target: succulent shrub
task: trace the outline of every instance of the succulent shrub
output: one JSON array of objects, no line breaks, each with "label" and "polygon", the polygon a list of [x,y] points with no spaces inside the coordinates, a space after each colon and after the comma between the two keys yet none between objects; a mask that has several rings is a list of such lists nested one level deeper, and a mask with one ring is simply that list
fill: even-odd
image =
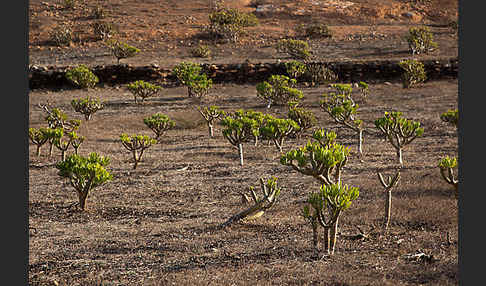
[{"label": "succulent shrub", "polygon": [[47,142],[49,138],[47,128],[42,127],[37,129],[35,128],[29,128],[29,138],[34,145],[36,145],[36,156],[39,157],[41,153],[41,147]]},{"label": "succulent shrub", "polygon": [[226,9],[224,8],[217,11],[213,12],[209,14],[209,24],[206,28],[211,37],[216,38],[228,39],[233,42],[237,41],[239,36],[243,33],[245,28],[250,26],[254,26],[258,25],[258,20],[255,15],[243,13],[236,9]]},{"label": "succulent shrub", "polygon": [[257,97],[264,99],[268,102],[267,108],[270,108],[273,103],[278,104],[282,104],[287,105],[291,101],[298,101],[304,97],[303,92],[295,88],[296,80],[288,77],[284,75],[272,75],[267,81],[261,82],[256,85],[257,93]]},{"label": "succulent shrub", "polygon": [[304,25],[304,24],[299,25],[297,29],[297,33],[305,37],[312,38],[332,38],[332,32],[326,24],[319,23],[317,24],[313,23],[315,24]]},{"label": "succulent shrub", "polygon": [[320,184],[330,185],[341,181],[341,170],[346,164],[349,153],[349,148],[335,142],[336,135],[334,132],[321,129],[314,131],[313,135],[314,141],[308,141],[308,143],[302,147],[289,151],[281,156],[280,163],[283,165],[292,167],[296,171],[302,174],[314,177]]},{"label": "succulent shrub", "polygon": [[385,229],[388,229],[389,223],[391,219],[392,194],[391,193],[392,189],[397,186],[398,182],[400,178],[400,171],[398,171],[393,177],[391,176],[387,176],[385,180],[385,177],[379,172],[378,171],[378,176],[381,184],[385,189],[386,196],[385,205]]},{"label": "succulent shrub", "polygon": [[82,64],[78,66],[67,70],[65,74],[66,79],[69,81],[75,86],[83,89],[94,88],[97,83],[99,82],[99,79],[86,65]]},{"label": "succulent shrub", "polygon": [[326,94],[322,94],[323,98],[320,102],[320,108],[331,116],[335,122],[341,124],[357,133],[359,137],[359,141],[358,150],[360,155],[362,155],[363,132],[364,130],[363,121],[356,117],[359,105],[355,103],[351,96],[352,88],[350,84],[333,84],[332,86],[337,91]]},{"label": "succulent shrub", "polygon": [[188,89],[188,97],[200,97],[206,94],[212,86],[212,80],[207,78],[206,74],[202,73],[202,69],[201,65],[195,63],[189,62],[181,62],[180,64],[176,65],[172,71],[172,73],[182,85],[185,85]]},{"label": "succulent shrub", "polygon": [[236,119],[247,118],[251,119],[255,121],[255,125],[247,125],[246,128],[253,128],[256,130],[247,130],[246,133],[251,134],[246,141],[253,139],[254,141],[254,146],[257,146],[260,138],[263,139],[269,139],[263,137],[259,131],[261,126],[265,124],[266,120],[273,116],[249,109],[239,109],[229,115]]},{"label": "succulent shrub", "polygon": [[409,34],[405,37],[408,43],[409,49],[412,54],[418,54],[427,53],[436,49],[438,45],[433,40],[433,35],[428,27],[411,27],[409,30]]},{"label": "succulent shrub", "polygon": [[359,82],[358,83],[358,87],[360,90],[361,95],[364,99],[365,98],[369,95],[369,86],[366,82],[362,81],[361,81]]},{"label": "succulent shrub", "polygon": [[214,136],[214,124],[215,120],[221,119],[226,115],[225,111],[221,110],[218,106],[212,105],[210,106],[203,106],[205,107],[198,106],[197,109],[198,111],[205,120],[207,123],[208,128],[209,132],[209,136],[212,137]]},{"label": "succulent shrub", "polygon": [[136,81],[131,83],[127,85],[127,89],[131,92],[134,97],[134,102],[137,103],[137,97],[141,98],[142,103],[145,99],[154,95],[162,89],[162,87],[142,80],[138,80]]},{"label": "succulent shrub", "polygon": [[[236,222],[243,220],[249,220],[257,218],[263,215],[265,211],[266,211],[275,205],[282,189],[277,186],[277,177],[273,177],[265,181],[263,178],[260,178],[260,186],[263,196],[259,197],[254,190],[254,187],[250,187],[250,194],[254,204],[250,207],[236,214],[229,218],[226,222],[221,225],[221,227],[226,227]],[[245,198],[249,201],[251,200],[245,194]]]},{"label": "succulent shrub", "polygon": [[79,155],[74,154],[69,156],[64,160],[57,163],[55,167],[59,170],[58,175],[64,178],[68,179],[68,181],[78,194],[79,204],[79,208],[84,211],[86,208],[86,200],[90,191],[101,186],[114,178],[105,168],[109,165],[110,161],[108,157],[101,156],[96,153],[90,153],[88,157],[84,157]]},{"label": "succulent shrub", "polygon": [[92,27],[94,35],[95,35],[96,39],[100,40],[104,40],[108,39],[112,37],[116,34],[116,29],[113,23],[104,21],[99,21],[92,23]]},{"label": "succulent shrub", "polygon": [[457,127],[458,125],[459,118],[458,109],[451,109],[445,112],[440,115],[440,119],[444,122],[448,123]]},{"label": "succulent shrub", "polygon": [[291,119],[286,119],[270,117],[265,122],[260,128],[259,132],[263,137],[273,141],[276,147],[281,154],[283,151],[283,145],[285,138],[292,134],[296,132],[300,129],[299,125]]},{"label": "succulent shrub", "polygon": [[168,130],[169,130],[175,127],[175,121],[171,120],[167,115],[161,113],[157,113],[155,114],[154,114],[149,117],[143,119],[144,124],[155,133],[155,138],[158,142],[159,141],[161,136]]},{"label": "succulent shrub", "polygon": [[53,129],[60,128],[64,129],[67,132],[73,131],[78,129],[80,125],[81,121],[74,119],[68,119],[67,115],[64,111],[59,108],[50,108],[46,105],[38,105],[48,114],[44,119],[47,121],[48,127]]},{"label": "succulent shrub", "polygon": [[399,66],[403,69],[402,78],[402,83],[404,88],[409,88],[421,83],[425,82],[426,78],[427,78],[423,63],[413,59],[405,60],[399,62]]},{"label": "succulent shrub", "polygon": [[229,141],[229,143],[238,148],[238,151],[240,159],[240,165],[243,166],[244,164],[243,147],[243,143],[251,138],[258,137],[259,133],[259,124],[257,120],[251,118],[246,116],[236,117],[231,116],[227,116],[221,120],[221,124],[223,128],[222,131],[223,136]]},{"label": "succulent shrub", "polygon": [[117,63],[119,64],[121,59],[124,59],[133,57],[137,55],[140,51],[141,50],[124,42],[122,42],[118,40],[107,40],[106,45],[110,50],[113,55],[117,59]]},{"label": "succulent shrub", "polygon": [[207,58],[211,55],[211,51],[210,48],[206,45],[199,45],[191,50],[191,52],[194,57]]},{"label": "succulent shrub", "polygon": [[72,28],[68,25],[59,25],[55,27],[49,33],[49,39],[51,43],[57,46],[68,46],[73,40],[73,33]]},{"label": "succulent shrub", "polygon": [[144,151],[153,145],[157,143],[157,140],[150,137],[146,135],[136,135],[121,134],[120,139],[122,144],[127,150],[131,151],[133,156],[134,162],[133,169],[135,170],[142,158]]},{"label": "succulent shrub", "polygon": [[310,110],[300,107],[294,102],[289,102],[289,109],[287,114],[289,119],[291,119],[298,124],[299,128],[296,132],[297,137],[299,137],[306,131],[313,127],[317,124],[317,120],[314,113]]},{"label": "succulent shrub", "polygon": [[[351,203],[359,197],[359,187],[350,187],[339,182],[328,185],[322,184],[319,192],[311,193],[307,201],[308,205],[304,207],[304,217],[316,217],[318,223],[324,228],[323,245],[323,251],[330,255],[334,254],[336,242],[337,242],[338,222],[342,212],[350,207]],[[313,225],[313,231],[317,230]],[[318,235],[314,234],[315,238]]]},{"label": "succulent shrub", "polygon": [[312,62],[306,63],[306,68],[302,76],[303,80],[309,82],[312,86],[316,86],[326,84],[330,83],[329,82],[337,80],[337,76],[331,69],[327,68],[324,64]]},{"label": "succulent shrub", "polygon": [[80,145],[84,142],[85,138],[84,136],[81,136],[76,133],[77,132],[72,131],[68,133],[69,139],[71,143],[71,145],[74,149],[74,154],[78,155],[78,151],[80,147]]},{"label": "succulent shrub", "polygon": [[398,112],[385,112],[384,116],[375,120],[375,125],[388,140],[395,149],[397,153],[397,157],[400,165],[403,165],[402,152],[404,147],[412,142],[418,137],[422,136],[424,129],[420,127],[421,123],[408,119],[402,117],[402,112]]},{"label": "succulent shrub", "polygon": [[71,101],[71,105],[75,111],[84,115],[85,120],[88,121],[90,120],[92,115],[98,111],[103,109],[104,107],[103,103],[102,103],[97,99],[93,99],[88,96],[89,97],[87,97],[83,99],[74,99]]},{"label": "succulent shrub", "polygon": [[311,54],[309,46],[307,42],[301,40],[287,39],[283,39],[278,41],[276,48],[278,52],[287,53],[291,58],[304,60],[310,58]]},{"label": "succulent shrub", "polygon": [[455,195],[457,199],[458,197],[458,185],[459,181],[458,179],[454,174],[454,170],[457,166],[457,159],[454,157],[451,157],[447,156],[439,160],[439,164],[438,165],[442,178],[449,184],[453,186],[455,190]]},{"label": "succulent shrub", "polygon": [[295,79],[299,78],[301,76],[305,73],[306,69],[306,65],[302,62],[294,60],[290,60],[292,61],[285,62],[284,65],[285,65],[286,71],[290,78]]}]

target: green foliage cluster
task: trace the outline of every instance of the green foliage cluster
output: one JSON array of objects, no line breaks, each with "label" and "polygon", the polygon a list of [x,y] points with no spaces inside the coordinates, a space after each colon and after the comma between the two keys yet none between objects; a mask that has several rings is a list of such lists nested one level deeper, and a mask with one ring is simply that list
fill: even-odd
[{"label": "green foliage cluster", "polygon": [[455,195],[457,199],[458,197],[458,187],[459,181],[455,175],[454,174],[454,168],[458,167],[457,160],[455,157],[451,157],[447,156],[445,157],[440,159],[438,165],[442,178],[449,184],[453,186],[455,189]]},{"label": "green foliage cluster", "polygon": [[405,88],[409,88],[421,83],[425,82],[426,78],[427,78],[423,63],[413,59],[405,60],[399,62],[399,66],[403,69],[402,79],[403,87]]},{"label": "green foliage cluster", "polygon": [[317,120],[314,113],[310,110],[300,107],[294,102],[290,102],[289,105],[289,109],[287,114],[289,119],[291,119],[297,123],[299,127],[300,128],[296,131],[296,135],[299,137],[306,131],[313,127],[317,124]]},{"label": "green foliage cluster", "polygon": [[166,131],[171,129],[175,127],[176,123],[172,120],[166,115],[161,113],[157,113],[143,119],[144,124],[155,133],[155,138],[156,140],[160,140],[160,138]]},{"label": "green foliage cluster", "polygon": [[104,107],[103,103],[101,103],[99,99],[93,99],[88,96],[89,97],[87,97],[83,99],[74,99],[70,102],[75,111],[84,115],[86,121],[90,120],[92,115],[98,111],[103,109]]},{"label": "green foliage cluster", "polygon": [[128,150],[132,152],[133,157],[134,161],[133,169],[135,170],[141,160],[145,150],[152,146],[152,145],[157,143],[157,140],[150,137],[146,135],[137,135],[139,134],[130,135],[123,133],[120,137],[121,142],[124,147]]},{"label": "green foliage cluster", "polygon": [[215,120],[221,120],[225,115],[226,117],[226,112],[222,110],[217,106],[213,105],[209,106],[203,106],[205,107],[198,106],[197,109],[199,113],[200,113],[207,123],[208,128],[209,132],[209,136],[212,137],[214,136],[214,124]]},{"label": "green foliage cluster", "polygon": [[458,125],[459,118],[458,109],[451,109],[445,112],[440,115],[440,119],[444,122],[448,123],[457,127]]},{"label": "green foliage cluster", "polygon": [[211,51],[208,45],[198,45],[198,46],[192,49],[191,52],[194,57],[206,58],[210,57],[211,53]]},{"label": "green foliage cluster", "polygon": [[289,61],[284,63],[286,70],[286,71],[290,78],[295,79],[299,78],[301,76],[305,73],[306,69],[306,65],[303,63],[299,61],[293,60]]},{"label": "green foliage cluster", "polygon": [[209,24],[207,28],[208,33],[214,38],[218,38],[227,39],[234,42],[238,40],[239,35],[241,35],[246,27],[254,26],[258,25],[258,20],[254,14],[248,13],[243,13],[236,9],[228,9],[224,8],[209,14]]},{"label": "green foliage cluster", "polygon": [[337,75],[330,69],[323,64],[319,63],[309,62],[306,64],[306,68],[302,77],[304,81],[310,82],[312,86],[328,84],[329,82],[337,80]]},{"label": "green foliage cluster", "polygon": [[198,64],[190,62],[182,62],[173,68],[172,73],[177,79],[183,85],[187,86],[188,90],[188,97],[195,97],[199,98],[207,94],[209,90],[212,86],[212,80],[208,78],[205,73],[202,73],[202,67]]},{"label": "green foliage cluster", "polygon": [[90,88],[94,88],[99,81],[99,79],[86,65],[82,64],[78,66],[70,69],[66,71],[65,76],[72,84],[80,88],[86,89]]},{"label": "green foliage cluster", "polygon": [[267,108],[270,108],[273,103],[278,104],[282,104],[287,105],[291,101],[295,101],[299,100],[303,98],[303,92],[295,88],[294,87],[297,81],[288,77],[284,75],[272,75],[268,80],[257,84],[256,86],[257,92],[257,97],[264,99],[268,102]]},{"label": "green foliage cluster", "polygon": [[290,57],[291,57],[295,59],[302,59],[304,60],[310,58],[311,54],[310,48],[308,43],[304,41],[300,40],[290,39],[283,39],[278,41],[276,48],[278,52],[286,53],[290,55]]},{"label": "green foliage cluster", "polygon": [[299,131],[300,127],[294,120],[290,119],[276,118],[272,116],[268,116],[266,119],[264,124],[259,127],[259,132],[263,138],[268,139],[273,141],[277,149],[282,153],[283,151],[283,144],[286,137]]},{"label": "green foliage cluster", "polygon": [[59,170],[58,175],[67,179],[71,186],[77,191],[79,200],[79,206],[81,210],[86,210],[86,200],[90,191],[100,186],[113,179],[113,176],[106,169],[110,162],[108,157],[101,156],[93,152],[87,157],[80,156],[75,154],[69,156],[64,160],[57,163],[55,167]]},{"label": "green foliage cluster", "polygon": [[402,112],[393,111],[395,112],[385,112],[384,116],[375,120],[375,125],[388,140],[391,144],[397,151],[397,157],[399,161],[400,165],[403,165],[402,150],[405,146],[409,144],[418,137],[423,135],[424,128],[420,127],[421,123],[408,119],[402,117]]},{"label": "green foliage cluster", "polygon": [[35,128],[29,128],[29,138],[34,145],[36,145],[36,156],[40,157],[41,148],[49,139],[49,130],[46,128],[42,127],[37,129]]},{"label": "green foliage cluster", "polygon": [[162,87],[142,80],[138,80],[136,81],[131,83],[127,85],[127,89],[131,92],[134,97],[134,102],[137,103],[137,98],[140,97],[142,102],[147,98],[152,96],[154,95],[162,89]]},{"label": "green foliage cluster", "polygon": [[128,58],[133,57],[140,52],[140,49],[139,49],[124,42],[117,40],[107,40],[105,44],[110,50],[113,55],[117,59],[117,63],[119,64],[121,59],[125,59]]},{"label": "green foliage cluster", "polygon": [[438,45],[433,40],[433,35],[428,27],[413,27],[409,29],[409,33],[406,37],[409,47],[410,52],[413,54],[418,54],[427,53],[436,49]]},{"label": "green foliage cluster", "polygon": [[321,109],[327,113],[333,118],[335,122],[341,124],[357,133],[359,137],[359,144],[358,149],[361,156],[362,154],[363,131],[364,129],[362,120],[357,118],[357,111],[359,107],[351,97],[352,91],[351,84],[334,84],[330,86],[335,88],[336,92],[322,94],[323,98],[320,102]]}]

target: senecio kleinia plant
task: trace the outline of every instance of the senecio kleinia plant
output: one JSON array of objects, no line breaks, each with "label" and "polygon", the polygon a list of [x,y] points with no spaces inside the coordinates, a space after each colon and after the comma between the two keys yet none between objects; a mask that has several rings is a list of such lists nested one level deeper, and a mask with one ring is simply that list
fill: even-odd
[{"label": "senecio kleinia plant", "polygon": [[162,87],[142,80],[138,80],[136,81],[131,83],[127,85],[127,89],[131,92],[134,97],[134,102],[137,103],[137,98],[140,97],[142,102],[147,98],[152,96],[154,95],[162,89]]},{"label": "senecio kleinia plant", "polygon": [[458,109],[451,109],[445,112],[440,115],[440,119],[444,122],[448,123],[457,127],[458,125],[459,118]]},{"label": "senecio kleinia plant", "polygon": [[426,78],[427,78],[423,63],[413,59],[405,60],[399,62],[399,66],[403,69],[402,78],[402,83],[404,88],[409,88],[421,83],[425,82]]},{"label": "senecio kleinia plant", "polygon": [[127,150],[131,151],[133,156],[134,162],[133,169],[135,170],[142,158],[144,151],[153,145],[157,143],[157,140],[150,137],[146,135],[135,135],[121,134],[120,139],[122,144]]},{"label": "senecio kleinia plant", "polygon": [[81,120],[72,119],[68,119],[67,114],[62,110],[58,108],[54,108],[50,109],[47,105],[39,105],[48,115],[44,118],[47,122],[49,128],[62,128],[68,132],[78,129],[81,123]]},{"label": "senecio kleinia plant", "polygon": [[80,88],[86,89],[95,87],[95,86],[99,81],[98,77],[85,65],[82,64],[78,66],[70,69],[66,71],[65,76],[72,84]]},{"label": "senecio kleinia plant", "polygon": [[175,121],[171,120],[167,115],[159,113],[157,113],[143,119],[144,124],[155,133],[155,138],[158,142],[159,141],[161,136],[168,130],[174,128],[176,124]]},{"label": "senecio kleinia plant", "polygon": [[98,111],[103,109],[104,107],[103,103],[102,103],[97,99],[93,99],[88,96],[84,99],[74,99],[71,101],[71,105],[75,111],[84,115],[86,121],[90,120],[92,115]]},{"label": "senecio kleinia plant", "polygon": [[69,156],[64,160],[57,163],[55,167],[59,170],[58,175],[64,178],[67,178],[72,187],[75,189],[78,194],[79,202],[79,208],[84,211],[86,208],[86,200],[90,191],[100,186],[113,179],[113,176],[105,169],[109,164],[110,161],[108,157],[99,156],[97,153],[90,153],[88,157],[84,157],[79,155],[74,154]]},{"label": "senecio kleinia plant", "polygon": [[273,141],[276,147],[281,154],[283,151],[283,145],[285,138],[292,134],[296,132],[300,129],[299,125],[291,119],[285,119],[270,117],[265,122],[260,128],[259,133],[265,138]]},{"label": "senecio kleinia plant", "polygon": [[288,77],[284,75],[272,75],[267,81],[261,82],[256,85],[257,97],[264,99],[268,102],[267,108],[270,108],[273,103],[280,104],[287,104],[291,101],[295,101],[299,100],[303,98],[303,92],[293,87],[297,81]]},{"label": "senecio kleinia plant", "polygon": [[292,58],[297,59],[302,59],[304,60],[310,58],[311,55],[308,43],[304,41],[300,40],[288,39],[283,39],[278,42],[276,47],[278,52],[281,52],[289,54]]},{"label": "senecio kleinia plant", "polygon": [[243,166],[244,164],[243,147],[243,143],[251,138],[259,136],[259,124],[257,120],[246,116],[235,117],[231,116],[227,116],[221,120],[222,130],[223,135],[229,142],[229,143],[238,148],[239,155],[240,159],[240,165]]},{"label": "senecio kleinia plant", "polygon": [[438,165],[439,167],[442,178],[449,184],[453,186],[455,190],[455,195],[457,199],[458,196],[458,185],[459,181],[455,175],[454,174],[453,169],[457,167],[457,158],[453,157],[446,156],[440,160]]},{"label": "senecio kleinia plant", "polygon": [[283,165],[292,167],[296,171],[302,174],[314,177],[320,184],[330,185],[341,181],[341,170],[346,164],[349,153],[349,148],[335,142],[336,134],[331,131],[327,131],[323,129],[318,129],[313,134],[314,141],[309,141],[305,146],[289,151],[281,156],[280,163]]},{"label": "senecio kleinia plant", "polygon": [[290,78],[296,79],[303,75],[306,70],[306,65],[302,62],[294,60],[292,60],[284,63],[286,70],[286,71]]},{"label": "senecio kleinia plant", "polygon": [[202,69],[201,65],[195,63],[187,62],[183,62],[174,67],[172,73],[177,79],[181,84],[187,86],[188,90],[188,97],[200,97],[206,95],[212,86],[212,80],[207,78],[206,74],[202,73]]},{"label": "senecio kleinia plant", "polygon": [[427,53],[436,49],[438,45],[433,40],[433,35],[428,27],[413,27],[409,29],[409,33],[406,37],[409,47],[409,49],[412,54],[416,54]]},{"label": "senecio kleinia plant", "polygon": [[197,108],[198,112],[200,113],[202,117],[206,120],[209,132],[209,136],[212,137],[214,136],[214,124],[215,120],[220,120],[226,115],[225,111],[221,110],[218,106],[210,105],[212,106],[203,106],[205,107],[199,106]]},{"label": "senecio kleinia plant", "polygon": [[[250,187],[250,192],[253,202],[252,206],[236,214],[229,218],[226,222],[221,225],[221,227],[226,227],[236,222],[243,220],[248,220],[255,219],[262,216],[264,213],[266,211],[275,205],[282,189],[277,186],[277,177],[273,177],[265,181],[263,178],[260,178],[260,186],[263,196],[264,197],[260,197],[254,192],[254,187]],[[246,194],[244,196],[246,201],[250,203],[250,200]]]},{"label": "senecio kleinia plant", "polygon": [[393,177],[391,176],[385,178],[379,171],[378,175],[380,182],[385,189],[386,196],[385,213],[385,229],[388,229],[389,224],[391,217],[392,196],[391,192],[394,187],[397,186],[398,182],[400,178],[400,171],[398,171]]},{"label": "senecio kleinia plant", "polygon": [[105,44],[110,50],[113,55],[117,59],[117,63],[119,64],[121,59],[123,59],[133,57],[139,53],[140,51],[141,50],[124,42],[122,42],[118,40],[108,40]]},{"label": "senecio kleinia plant", "polygon": [[298,138],[306,131],[313,127],[317,124],[317,120],[314,113],[310,110],[298,106],[298,102],[289,102],[289,109],[287,114],[289,119],[291,119],[297,123],[299,127],[295,132]]},{"label": "senecio kleinia plant", "polygon": [[350,84],[333,84],[332,87],[336,89],[337,92],[332,92],[328,94],[323,94],[323,98],[320,102],[320,107],[333,118],[335,122],[341,124],[357,133],[359,137],[359,143],[358,150],[360,155],[364,154],[362,150],[363,136],[363,121],[356,117],[359,105],[355,103],[351,96],[352,88]]},{"label": "senecio kleinia plant", "polygon": [[422,136],[424,129],[420,127],[420,123],[409,119],[403,118],[401,112],[385,112],[384,116],[375,120],[375,125],[388,140],[395,149],[396,149],[397,155],[400,165],[403,165],[402,151],[404,147],[412,142],[418,137]]},{"label": "senecio kleinia plant", "polygon": [[227,39],[234,42],[238,40],[239,35],[243,33],[245,27],[254,26],[258,25],[258,20],[255,15],[243,13],[236,9],[226,9],[224,8],[209,14],[209,25],[207,28],[208,33],[214,38],[218,38]]},{"label": "senecio kleinia plant", "polygon": [[29,138],[34,145],[36,145],[36,156],[39,157],[41,153],[41,148],[48,140],[49,139],[48,132],[47,128],[42,127],[37,129],[35,128],[29,128]]},{"label": "senecio kleinia plant", "polygon": [[308,198],[307,205],[304,206],[303,213],[304,218],[311,222],[314,234],[313,236],[313,240],[316,253],[317,253],[317,222],[324,228],[323,244],[323,250],[329,255],[333,255],[335,250],[336,240],[337,242],[338,222],[339,218],[342,212],[350,207],[351,203],[359,197],[359,187],[350,187],[339,182],[330,185],[322,184],[319,192],[311,193]]}]

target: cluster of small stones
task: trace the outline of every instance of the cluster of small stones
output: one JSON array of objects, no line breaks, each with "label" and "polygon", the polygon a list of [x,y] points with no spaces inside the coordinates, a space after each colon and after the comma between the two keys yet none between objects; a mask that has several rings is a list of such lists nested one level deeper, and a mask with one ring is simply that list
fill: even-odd
[{"label": "cluster of small stones", "polygon": [[[202,64],[203,70],[214,83],[230,82],[241,83],[256,83],[266,80],[273,74],[286,74],[284,62],[268,63],[253,63],[245,62],[236,64]],[[330,62],[320,63],[335,72],[341,82],[354,82],[361,81],[378,82],[399,79],[403,71],[398,65],[398,61],[381,60],[377,61],[356,62],[352,61],[346,62]],[[147,81],[156,80],[170,86],[176,84],[176,80],[169,69],[163,69],[154,64],[149,66],[133,66],[125,64],[104,66],[104,65],[91,67],[92,72],[97,75],[102,84],[122,84],[131,82],[135,80],[143,80]],[[44,88],[58,88],[70,85],[63,74],[72,66],[60,67],[51,66],[47,67],[29,66],[29,89]],[[432,80],[447,77],[457,78],[458,72],[458,58],[453,58],[446,59],[422,60],[427,74],[427,78]]]}]

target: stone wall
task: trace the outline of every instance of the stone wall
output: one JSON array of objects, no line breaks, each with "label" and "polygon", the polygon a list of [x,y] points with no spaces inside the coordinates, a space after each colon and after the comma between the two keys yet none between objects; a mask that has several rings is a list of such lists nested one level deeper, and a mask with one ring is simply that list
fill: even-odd
[{"label": "stone wall", "polygon": [[[355,82],[360,81],[375,82],[399,80],[402,72],[397,61],[379,60],[381,61],[345,62],[336,62],[316,63],[325,65],[336,73],[340,82]],[[271,74],[286,74],[284,63],[244,63],[235,64],[203,64],[203,71],[216,83],[228,82],[239,83],[255,83],[267,80]],[[137,80],[154,81],[165,86],[176,85],[175,79],[171,74],[171,70],[162,69],[155,65],[136,67],[124,64],[119,65],[101,66],[90,67],[99,78],[102,84],[124,84]],[[58,88],[70,86],[69,82],[65,79],[64,74],[69,67],[42,67],[30,66],[29,71],[29,89],[44,88]],[[429,80],[434,80],[448,77],[455,79],[458,75],[458,58],[453,58],[442,59],[422,60]]]}]

